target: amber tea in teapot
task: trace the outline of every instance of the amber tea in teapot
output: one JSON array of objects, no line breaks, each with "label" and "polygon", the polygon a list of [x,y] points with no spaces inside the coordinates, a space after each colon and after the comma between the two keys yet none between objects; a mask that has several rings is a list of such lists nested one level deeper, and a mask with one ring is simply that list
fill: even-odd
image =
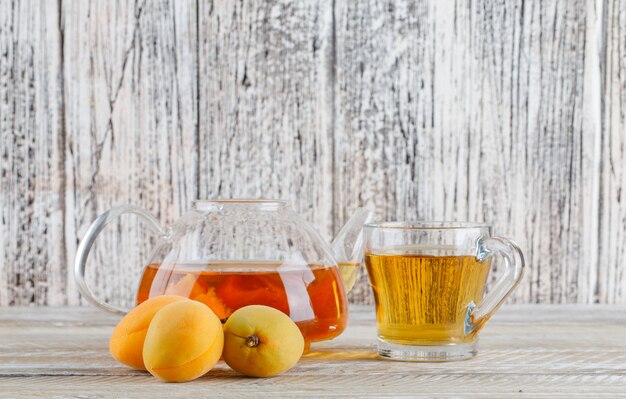
[{"label": "amber tea in teapot", "polygon": [[140,208],[132,206],[115,207],[104,213],[91,225],[78,249],[75,268],[77,286],[86,299],[103,309],[122,314],[127,311],[97,299],[86,284],[84,278],[87,255],[97,236],[108,223],[125,213],[133,213],[141,217],[160,237],[144,269],[136,297],[137,304],[151,297],[166,294],[181,295],[205,303],[223,320],[242,306],[257,304],[271,306],[289,315],[301,330],[307,343],[334,338],[344,330],[348,319],[346,292],[350,290],[356,279],[363,254],[362,227],[373,215],[362,208],[346,223],[332,243],[328,243],[284,201],[270,200],[210,200],[194,202],[193,207],[170,227],[164,227],[152,216]]},{"label": "amber tea in teapot", "polygon": [[255,304],[273,307],[289,315],[296,322],[307,342],[331,339],[338,335],[345,329],[347,320],[347,304],[343,286],[336,267],[325,267],[321,265],[310,265],[306,268],[297,268],[283,267],[280,263],[258,262],[213,262],[209,264],[185,264],[165,265],[151,264],[146,267],[141,280],[137,296],[137,303],[141,303],[151,297],[165,294],[183,296],[204,303],[212,309],[220,319],[226,319],[236,310],[242,307]]}]

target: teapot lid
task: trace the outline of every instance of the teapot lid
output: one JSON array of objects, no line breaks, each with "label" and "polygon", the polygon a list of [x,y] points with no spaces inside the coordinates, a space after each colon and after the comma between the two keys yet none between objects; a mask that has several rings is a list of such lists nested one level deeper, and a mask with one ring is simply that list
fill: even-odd
[{"label": "teapot lid", "polygon": [[265,210],[274,210],[288,205],[288,202],[284,200],[272,199],[210,199],[206,200],[196,200],[192,201],[192,208],[200,211],[209,210],[222,207],[225,205],[235,205],[251,206]]}]

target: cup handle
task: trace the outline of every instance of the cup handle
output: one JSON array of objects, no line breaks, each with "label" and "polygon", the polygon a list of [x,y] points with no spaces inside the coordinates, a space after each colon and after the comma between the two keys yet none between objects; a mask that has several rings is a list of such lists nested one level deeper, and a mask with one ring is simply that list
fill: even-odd
[{"label": "cup handle", "polygon": [[478,240],[476,256],[481,262],[491,257],[498,257],[502,259],[505,266],[505,270],[504,274],[496,283],[492,290],[483,299],[478,305],[472,302],[468,306],[465,322],[465,333],[466,335],[476,330],[480,330],[493,314],[502,304],[506,298],[519,283],[523,274],[525,264],[522,251],[516,243],[510,239],[499,237],[483,237]]},{"label": "cup handle", "polygon": [[74,269],[74,276],[79,292],[92,304],[104,310],[117,314],[123,315],[130,311],[107,303],[96,297],[86,283],[85,278],[85,268],[88,255],[99,233],[111,222],[123,214],[129,213],[137,215],[145,221],[150,229],[162,236],[166,236],[168,230],[152,215],[140,207],[128,205],[114,207],[100,215],[90,226],[80,243],[77,251]]}]

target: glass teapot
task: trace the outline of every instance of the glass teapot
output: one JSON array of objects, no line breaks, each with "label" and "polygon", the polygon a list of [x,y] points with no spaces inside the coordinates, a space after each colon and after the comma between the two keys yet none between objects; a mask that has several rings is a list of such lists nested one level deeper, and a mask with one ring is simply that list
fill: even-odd
[{"label": "glass teapot", "polygon": [[123,315],[128,311],[106,303],[95,296],[85,282],[85,268],[88,254],[97,236],[107,224],[123,214],[130,213],[140,216],[160,237],[144,269],[136,297],[137,304],[155,296],[167,294],[184,296],[205,303],[223,320],[240,307],[255,304],[268,305],[289,315],[300,329],[307,343],[334,338],[345,329],[348,317],[346,294],[355,283],[363,255],[362,227],[373,216],[370,211],[360,208],[340,231],[332,244],[328,244],[287,202],[274,200],[210,200],[193,202],[192,209],[175,222],[171,228],[162,226],[151,214],[136,206],[121,206],[113,208],[99,216],[91,225],[78,248],[74,272],[79,291],[91,303],[105,310]]}]

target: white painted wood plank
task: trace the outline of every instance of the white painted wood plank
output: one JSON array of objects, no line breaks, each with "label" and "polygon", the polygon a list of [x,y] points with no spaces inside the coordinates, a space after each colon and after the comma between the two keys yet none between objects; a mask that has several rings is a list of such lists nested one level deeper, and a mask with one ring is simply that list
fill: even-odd
[{"label": "white painted wood plank", "polygon": [[[66,197],[67,271],[70,275],[78,242],[97,215],[114,205],[130,203],[142,206],[156,215],[163,222],[170,223],[189,207],[191,200],[197,197],[197,72],[196,1],[123,2],[71,1],[63,3],[65,30],[65,82],[67,98],[66,113],[67,192]],[[88,278],[97,293],[111,302],[126,304],[133,303],[132,293],[136,290],[137,280],[152,245],[150,235],[136,219],[128,217],[102,233],[92,252],[89,265],[92,273]],[[70,304],[78,304],[76,289],[71,285],[66,293]]]},{"label": "white painted wood plank", "polygon": [[67,281],[64,273],[66,261],[64,244],[63,207],[64,176],[63,123],[63,96],[61,35],[58,1],[19,1],[0,1],[0,306],[27,304],[63,304]]},{"label": "white painted wood plank", "polygon": [[[363,204],[379,210],[380,219],[466,220],[493,222],[496,232],[516,239],[524,249],[529,268],[520,287],[513,295],[512,302],[591,302],[596,299],[590,292],[595,276],[580,271],[594,268],[597,232],[588,226],[598,199],[593,195],[598,171],[594,156],[599,130],[582,122],[588,108],[594,109],[586,85],[586,33],[595,17],[587,14],[586,1],[510,2],[489,1],[477,3],[396,1],[392,2],[373,1],[337,2],[337,58],[335,166],[337,219],[345,219],[344,205]],[[352,299],[372,301],[363,276]]]},{"label": "white painted wood plank", "polygon": [[599,161],[602,173],[600,185],[599,244],[597,296],[600,302],[613,303],[626,303],[626,192],[626,119],[626,2],[618,0],[605,1],[604,19],[606,36],[605,41],[604,78],[603,84],[604,98],[602,147]]},{"label": "white painted wood plank", "polygon": [[221,363],[204,377],[191,383],[179,384],[163,384],[145,373],[131,370],[115,362],[107,352],[108,337],[116,318],[94,310],[59,308],[8,308],[0,314],[0,389],[11,394],[37,397],[44,386],[46,394],[64,397],[88,391],[91,395],[104,397],[152,395],[174,397],[184,397],[209,392],[230,397],[251,396],[347,396],[460,395],[464,397],[517,397],[526,395],[533,397],[623,397],[626,393],[626,343],[622,338],[626,333],[626,306],[547,306],[509,305],[502,308],[481,334],[481,344],[479,356],[469,361],[448,363],[415,363],[384,361],[377,358],[374,352],[375,338],[375,324],[371,305],[351,307],[351,322],[345,333],[333,341],[317,344],[293,369],[282,375],[271,379],[254,379],[242,377]]},{"label": "white painted wood plank", "polygon": [[[437,376],[425,376],[418,373],[408,376],[379,376],[356,385],[347,385],[343,382],[321,379],[314,381],[302,376],[281,376],[261,381],[250,379],[242,381],[230,375],[218,375],[183,384],[163,384],[150,377],[58,377],[54,376],[22,378],[0,378],[0,387],[11,397],[46,398],[52,397],[69,398],[81,397],[108,398],[143,398],[150,397],[185,398],[210,395],[234,398],[264,398],[271,397],[280,398],[327,397],[355,397],[370,398],[393,397],[428,398],[437,397],[490,398],[559,398],[563,399],[578,398],[624,398],[624,377],[605,378],[592,375],[571,377],[560,375],[546,376],[528,376],[518,377],[513,380],[497,375],[493,376],[481,375],[465,378],[452,374],[444,374]],[[237,380],[237,390],[232,388]]]},{"label": "white painted wood plank", "polygon": [[[381,218],[471,219],[495,222],[497,232],[517,239],[527,253],[528,273],[511,302],[626,302],[626,203],[622,195],[626,174],[624,1],[606,0],[459,3],[450,1],[332,2],[328,0],[224,2],[165,1],[137,2],[14,2],[3,0],[0,9],[0,304],[79,304],[71,273],[77,243],[95,216],[116,203],[137,203],[155,212],[163,221],[172,222],[197,197],[284,197],[328,238],[340,227],[355,206],[366,205],[378,210]],[[106,266],[89,277],[99,292],[115,303],[130,303],[136,280],[151,245],[137,220],[128,217],[105,233],[89,264]],[[362,277],[350,299],[371,302],[366,276]]]},{"label": "white painted wood plank", "polygon": [[287,1],[286,0],[200,3],[199,18],[199,76],[200,198],[279,198],[287,200],[327,238],[337,226],[333,226],[332,125],[332,34],[333,2],[328,0]]}]

